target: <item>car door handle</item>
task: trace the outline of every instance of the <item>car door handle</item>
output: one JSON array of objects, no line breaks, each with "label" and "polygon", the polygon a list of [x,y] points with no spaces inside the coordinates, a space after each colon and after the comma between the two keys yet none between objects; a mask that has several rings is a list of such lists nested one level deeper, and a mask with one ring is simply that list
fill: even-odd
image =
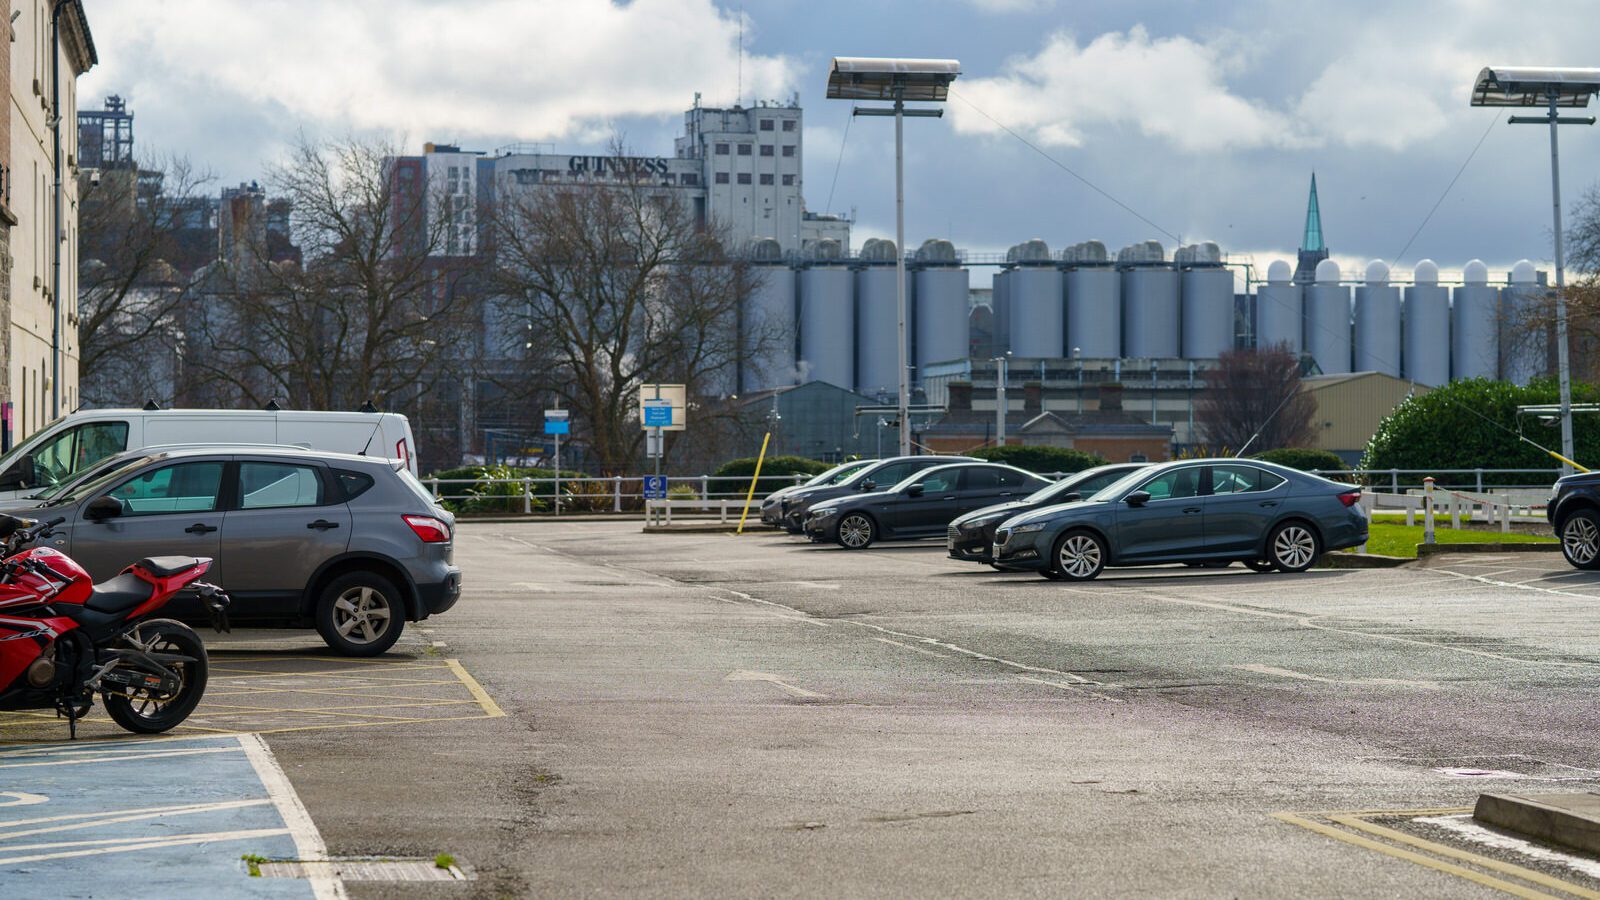
[{"label": "car door handle", "polygon": [[1279,503],[1279,501],[1263,501],[1260,503],[1260,507],[1265,508],[1272,508],[1277,506]]},{"label": "car door handle", "polygon": [[1203,511],[1201,507],[1188,507],[1181,510],[1185,514],[1197,514]]},{"label": "car door handle", "polygon": [[307,529],[324,530],[339,528],[339,523],[328,521],[324,519],[321,519],[307,524]]},{"label": "car door handle", "polygon": [[185,533],[196,534],[204,534],[220,530],[215,526],[210,526],[203,523],[196,523],[185,529]]},{"label": "car door handle", "polygon": [[948,501],[952,501],[958,498],[954,495],[947,495],[942,498],[943,500]]}]

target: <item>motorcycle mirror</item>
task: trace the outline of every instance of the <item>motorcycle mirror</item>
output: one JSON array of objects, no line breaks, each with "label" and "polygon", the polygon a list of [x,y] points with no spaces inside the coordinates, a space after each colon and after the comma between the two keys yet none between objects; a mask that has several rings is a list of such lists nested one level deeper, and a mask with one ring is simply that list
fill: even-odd
[{"label": "motorcycle mirror", "polygon": [[89,503],[85,509],[85,516],[92,520],[99,521],[120,516],[123,510],[122,502],[114,497],[107,495],[97,498]]}]

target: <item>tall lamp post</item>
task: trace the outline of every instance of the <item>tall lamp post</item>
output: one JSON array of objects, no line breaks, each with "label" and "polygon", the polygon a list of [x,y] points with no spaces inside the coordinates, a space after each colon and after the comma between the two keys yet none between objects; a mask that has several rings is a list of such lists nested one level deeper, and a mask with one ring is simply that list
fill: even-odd
[{"label": "tall lamp post", "polygon": [[899,455],[910,455],[910,400],[905,263],[903,170],[903,117],[941,117],[942,109],[905,108],[905,102],[941,102],[947,99],[949,85],[960,73],[960,63],[954,60],[835,57],[830,70],[826,96],[830,99],[894,101],[892,107],[856,107],[852,114],[858,116],[891,116],[895,118],[896,246],[896,269]]},{"label": "tall lamp post", "polygon": [[[1473,88],[1471,105],[1479,107],[1545,107],[1545,114],[1537,116],[1510,116],[1510,124],[1549,124],[1556,287],[1556,317],[1560,424],[1563,456],[1570,461],[1574,454],[1567,310],[1564,292],[1564,254],[1560,191],[1558,126],[1565,124],[1594,125],[1595,117],[1561,116],[1558,111],[1561,107],[1577,108],[1588,107],[1590,96],[1600,92],[1600,68],[1571,68],[1491,66],[1480,71]],[[1573,472],[1570,464],[1563,461],[1563,475]]]}]

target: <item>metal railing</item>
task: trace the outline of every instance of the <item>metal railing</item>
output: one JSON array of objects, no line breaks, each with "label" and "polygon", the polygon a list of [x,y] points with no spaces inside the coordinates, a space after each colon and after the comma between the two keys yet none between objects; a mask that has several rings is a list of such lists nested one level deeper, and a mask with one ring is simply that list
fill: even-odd
[{"label": "metal railing", "polygon": [[[555,483],[560,482],[560,512],[623,513],[643,510],[645,476],[504,478],[421,479],[436,500],[465,512],[497,512],[529,514],[556,511]],[[744,499],[752,481],[748,476],[664,476],[669,499],[706,501],[705,510],[716,510],[722,500]],[[784,487],[802,484],[813,476],[799,474],[759,477],[752,505],[755,509],[766,494]]]},{"label": "metal railing", "polygon": [[[1368,489],[1373,491],[1398,494],[1423,488],[1423,479],[1432,476],[1437,487],[1472,491],[1478,493],[1494,490],[1521,489],[1548,489],[1561,472],[1559,468],[1510,469],[1494,468],[1451,469],[1362,469],[1334,471],[1310,470],[1312,474],[1338,479],[1354,477]],[[1511,476],[1547,476],[1539,479],[1515,478]]]}]

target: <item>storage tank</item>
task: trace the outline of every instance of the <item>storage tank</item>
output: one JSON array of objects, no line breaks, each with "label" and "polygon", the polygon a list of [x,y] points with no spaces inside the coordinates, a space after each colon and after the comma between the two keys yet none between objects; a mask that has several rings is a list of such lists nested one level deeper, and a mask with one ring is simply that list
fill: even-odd
[{"label": "storage tank", "polygon": [[1207,242],[1189,247],[1184,255],[1187,266],[1181,274],[1181,356],[1187,359],[1214,359],[1234,347],[1234,275],[1221,265],[1221,253],[1216,244]]},{"label": "storage tank", "polygon": [[995,355],[1003,355],[1010,350],[1009,316],[1010,307],[1008,290],[1009,280],[1009,269],[1001,269],[994,274],[992,284],[991,306],[993,314],[992,326],[993,330],[993,351]]},{"label": "storage tank", "polygon": [[1254,331],[1255,345],[1259,350],[1278,345],[1286,345],[1291,353],[1300,354],[1304,347],[1303,298],[1302,286],[1292,282],[1292,268],[1284,260],[1277,260],[1269,264],[1266,283],[1257,288],[1254,315]]},{"label": "storage tank", "polygon": [[1180,292],[1179,273],[1166,262],[1162,245],[1152,240],[1124,248],[1118,255],[1118,265],[1121,270],[1124,356],[1135,358],[1177,358],[1180,353]]},{"label": "storage tank", "polygon": [[1513,266],[1507,286],[1502,290],[1500,309],[1500,352],[1502,377],[1520,385],[1546,372],[1546,349],[1551,343],[1540,321],[1540,308],[1547,288],[1538,282],[1536,269],[1530,261],[1522,259]]},{"label": "storage tank", "polygon": [[815,244],[814,259],[799,273],[799,302],[801,382],[820,380],[851,391],[855,385],[855,346],[856,328],[852,273],[840,261],[841,249],[837,241],[826,239]]},{"label": "storage tank", "polygon": [[1349,288],[1338,283],[1341,275],[1338,264],[1328,258],[1317,265],[1313,284],[1309,286],[1306,296],[1304,345],[1324,374],[1345,374],[1351,371],[1352,348],[1351,343],[1351,306]]},{"label": "storage tank", "polygon": [[1062,274],[1051,257],[1047,245],[1042,240],[1034,239],[1012,247],[1007,259],[1016,265],[1007,274],[1006,296],[1008,308],[1009,351],[1016,357],[1031,358],[1057,358],[1062,357],[1065,325],[1063,305]]},{"label": "storage tank", "polygon": [[922,244],[916,254],[913,281],[915,304],[914,322],[915,374],[919,375],[928,364],[966,358],[969,354],[970,332],[969,272],[960,266],[954,246],[948,240],[930,239]]},{"label": "storage tank", "polygon": [[795,384],[796,352],[796,278],[794,270],[783,262],[781,245],[774,239],[763,239],[753,243],[751,248],[753,287],[746,299],[741,330],[741,346],[744,358],[741,370],[740,391],[752,392]]},{"label": "storage tank", "polygon": [[1367,265],[1364,284],[1355,289],[1354,326],[1354,371],[1378,371],[1398,378],[1401,370],[1401,310],[1399,288],[1389,283],[1390,268],[1383,261],[1373,260]]},{"label": "storage tank", "polygon": [[1482,378],[1495,379],[1499,377],[1499,290],[1488,284],[1488,268],[1481,260],[1473,259],[1463,269],[1463,285],[1454,289],[1451,310],[1450,374],[1453,379]]},{"label": "storage tank", "polygon": [[1447,290],[1438,285],[1438,267],[1433,261],[1424,259],[1414,267],[1413,284],[1405,289],[1402,365],[1405,378],[1429,386],[1441,386],[1450,379],[1450,304]]},{"label": "storage tank", "polygon": [[893,241],[874,238],[863,243],[855,273],[856,345],[855,389],[868,396],[877,397],[898,393],[897,368],[899,364],[897,349],[898,320],[895,269],[896,246]]},{"label": "storage tank", "polygon": [[1081,357],[1114,359],[1122,357],[1121,277],[1112,264],[1104,244],[1096,239],[1072,246],[1063,256],[1063,261],[1071,264],[1064,276],[1066,299],[1066,332],[1064,348],[1077,351]]}]

